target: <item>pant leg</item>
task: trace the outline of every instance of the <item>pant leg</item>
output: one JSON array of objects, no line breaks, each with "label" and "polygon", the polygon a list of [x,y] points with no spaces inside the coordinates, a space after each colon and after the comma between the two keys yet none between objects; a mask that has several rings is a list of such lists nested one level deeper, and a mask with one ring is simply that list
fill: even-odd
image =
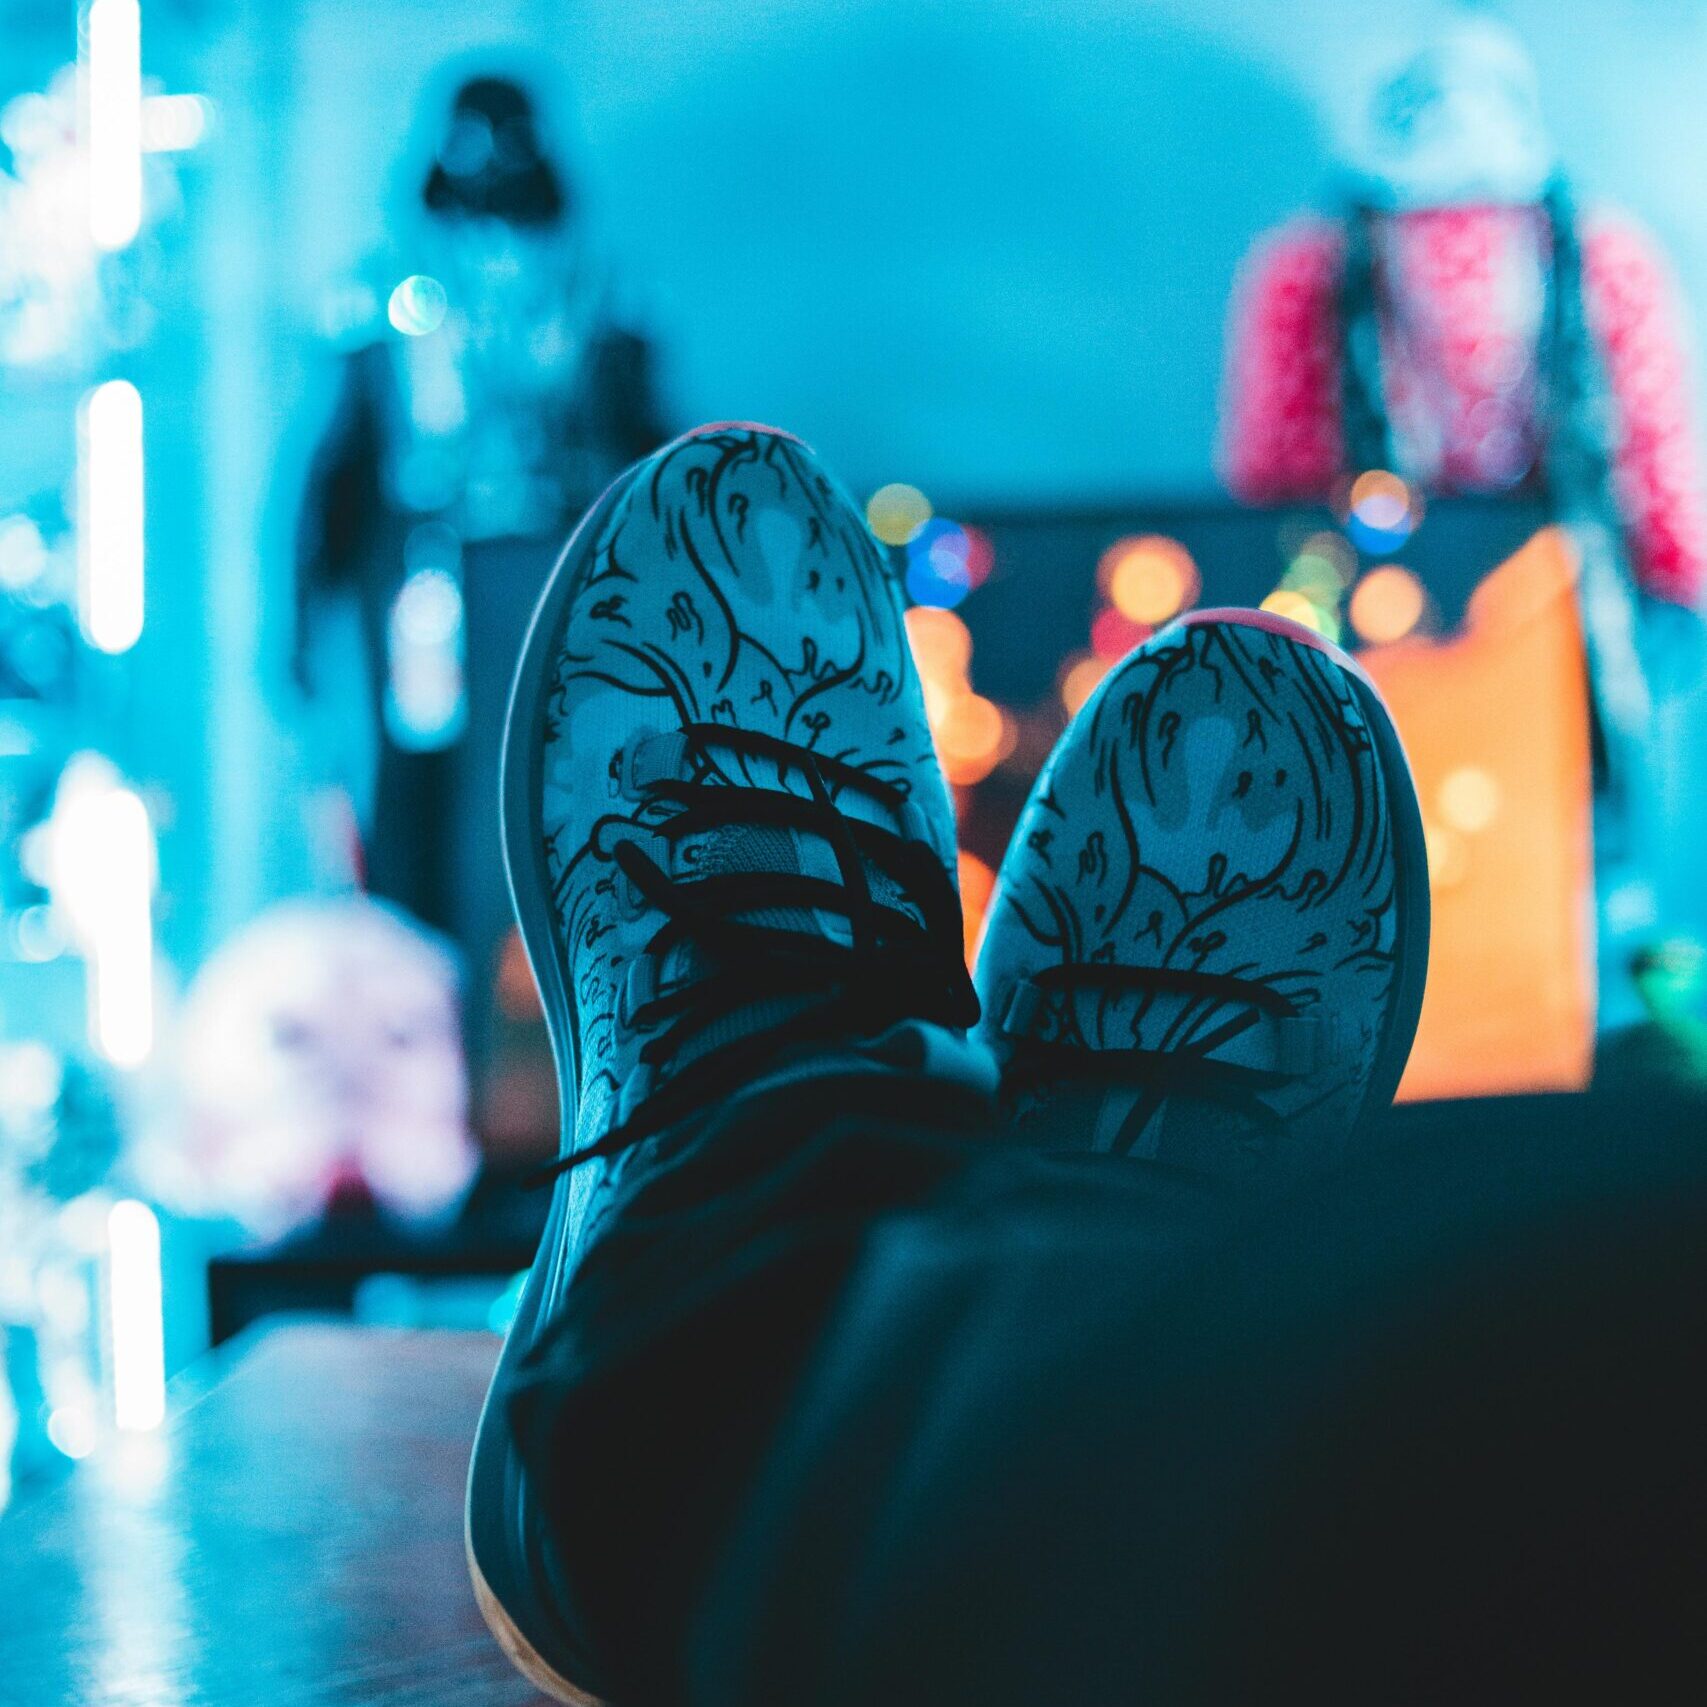
[{"label": "pant leg", "polygon": [[702,1115],[661,1141],[662,1155],[625,1158],[597,1234],[574,1275],[561,1316],[531,1354],[512,1395],[511,1416],[519,1449],[558,1542],[551,1560],[559,1600],[615,1700],[625,1704],[682,1699],[682,1642],[731,1527],[739,1518],[782,1416],[870,1227],[897,1209],[930,1199],[974,1163],[1006,1148],[992,1099],[967,1084],[920,1070],[880,1067],[851,1054],[814,1061]]},{"label": "pant leg", "polygon": [[968,1169],[944,1196],[873,1227],[711,1576],[688,1641],[688,1699],[700,1707],[782,1702],[1123,1707],[1123,1703],[1532,1701],[1697,1698],[1707,1683],[1707,1488],[1698,1445],[1707,1422],[1707,1171],[1694,1110],[1646,1106],[1644,1116],[1539,1098],[1486,1124],[1400,1145],[1281,1200],[1196,1196],[1140,1164]]},{"label": "pant leg", "polygon": [[[1658,1121],[1562,1132],[1546,1101],[1495,1128],[1435,1136],[1284,1199],[1210,1190],[1149,1163],[1012,1150],[979,1097],[905,1075],[822,1078],[741,1102],[702,1124],[668,1165],[635,1182],[576,1282],[565,1318],[515,1405],[519,1436],[557,1527],[560,1571],[619,1702],[1021,1704],[1475,1698],[1500,1664],[1503,1700],[1551,1697],[1610,1653],[1684,1658],[1707,1571],[1657,1569],[1643,1539],[1707,1531],[1695,1442],[1707,1420],[1690,1380],[1707,1314],[1707,1172],[1696,1141]],[[1549,1576],[1543,1563],[1581,1560],[1584,1536],[1599,1567]]]}]

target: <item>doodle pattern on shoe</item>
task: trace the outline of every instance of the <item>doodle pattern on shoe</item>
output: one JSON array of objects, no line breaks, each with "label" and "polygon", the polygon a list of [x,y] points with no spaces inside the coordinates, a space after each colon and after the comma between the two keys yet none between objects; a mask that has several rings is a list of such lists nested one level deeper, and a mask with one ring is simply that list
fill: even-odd
[{"label": "doodle pattern on shoe", "polygon": [[[695,724],[720,724],[773,736],[859,769],[908,797],[945,872],[954,872],[952,811],[935,760],[893,574],[852,502],[801,442],[767,429],[719,427],[690,434],[636,467],[579,562],[557,645],[543,739],[543,826],[558,938],[579,1025],[578,1133],[586,1135],[607,1126],[624,1068],[618,994],[627,963],[657,926],[624,909],[625,882],[612,860],[622,837],[643,834],[654,810],[625,787],[625,766],[638,741]],[[694,757],[703,780],[808,792],[802,776],[738,754],[707,750]],[[861,815],[857,791],[831,788],[842,811]],[[706,849],[678,849],[688,863]]]},{"label": "doodle pattern on shoe", "polygon": [[[977,980],[988,1023],[998,1020],[1015,981],[1056,965],[1172,968],[1260,983],[1285,996],[1295,1012],[1324,1019],[1334,1028],[1331,1063],[1264,1096],[1277,1117],[1325,1131],[1348,1130],[1361,1108],[1394,978],[1398,921],[1387,785],[1351,678],[1326,650],[1248,623],[1191,620],[1155,638],[1110,673],[1055,751],[1021,817],[993,899]],[[1098,988],[1059,991],[1041,1020],[1045,1040],[1103,1050],[1208,1051],[1219,1061],[1262,1065],[1260,1032],[1221,1041],[1238,1001],[1163,989]]]}]

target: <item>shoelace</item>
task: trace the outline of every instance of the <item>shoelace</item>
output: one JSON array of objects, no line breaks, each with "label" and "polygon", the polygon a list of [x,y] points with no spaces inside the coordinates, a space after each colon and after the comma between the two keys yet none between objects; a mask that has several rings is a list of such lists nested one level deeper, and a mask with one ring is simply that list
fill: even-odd
[{"label": "shoelace", "polygon": [[[1270,1131],[1284,1123],[1263,1095],[1313,1070],[1320,1028],[1316,1017],[1300,1013],[1287,995],[1255,979],[1176,968],[1130,966],[1105,963],[1068,963],[1044,969],[1016,986],[1002,1022],[1015,1044],[1008,1083],[1030,1084],[1065,1079],[1095,1079],[1138,1087],[1140,1094],[1115,1135],[1112,1147],[1125,1152],[1136,1142],[1162,1102],[1172,1095],[1212,1102]],[[1071,996],[1086,989],[1112,995],[1171,993],[1237,1006],[1240,1010],[1205,1034],[1175,1049],[1099,1048],[1087,1042],[1074,1024],[1071,1034],[1044,1039],[1034,1029],[1055,996]],[[1213,1051],[1266,1020],[1277,1026],[1277,1068],[1264,1069],[1213,1058]]]},{"label": "shoelace", "polygon": [[[778,998],[810,997],[799,1013],[708,1050],[662,1078],[632,1113],[594,1142],[557,1159],[531,1177],[541,1185],[595,1157],[617,1154],[750,1082],[754,1072],[800,1044],[873,1036],[903,1019],[923,1019],[962,1029],[976,1023],[980,1007],[961,956],[959,905],[947,872],[921,836],[899,834],[842,813],[831,791],[854,790],[883,806],[906,826],[913,814],[903,791],[851,765],[774,737],[721,725],[691,724],[683,729],[696,774],[642,783],[644,803],[673,811],[645,829],[672,844],[701,831],[734,827],[783,829],[821,838],[834,856],[840,881],[794,873],[743,871],[682,880],[628,839],[617,843],[612,858],[645,901],[665,916],[644,951],[655,967],[685,941],[711,964],[636,1005],[626,1018],[637,1030],[654,1031],[638,1052],[643,1073],[667,1070],[686,1045],[740,1010]],[[712,747],[775,765],[779,784],[791,770],[805,778],[810,796],[725,781],[709,763]],[[739,916],[763,910],[827,913],[846,919],[851,940],[845,944],[816,931],[754,923]],[[871,895],[867,862],[888,875],[922,922]]]}]

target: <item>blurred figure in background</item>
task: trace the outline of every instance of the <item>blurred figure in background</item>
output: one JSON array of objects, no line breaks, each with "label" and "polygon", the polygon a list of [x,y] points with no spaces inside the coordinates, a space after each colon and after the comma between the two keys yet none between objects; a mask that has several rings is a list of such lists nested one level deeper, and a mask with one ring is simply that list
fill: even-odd
[{"label": "blurred figure in background", "polygon": [[[1657,776],[1677,759],[1657,741],[1654,708],[1699,670],[1701,629],[1697,617],[1707,582],[1707,515],[1681,313],[1666,263],[1649,238],[1615,209],[1577,210],[1543,120],[1537,73],[1521,41],[1494,20],[1466,12],[1405,54],[1348,110],[1340,139],[1347,197],[1337,217],[1300,219],[1259,241],[1244,265],[1229,341],[1219,460],[1233,494],[1252,504],[1337,503],[1343,514],[1355,477],[1369,470],[1413,494],[1507,496],[1561,527],[1570,541],[1556,620],[1570,624],[1587,663],[1587,706],[1560,710],[1513,675],[1500,684],[1513,721],[1587,717],[1599,976],[1584,998],[1602,1033],[1643,1018],[1634,971],[1666,936],[1667,847],[1659,823]],[[1487,619],[1466,641],[1497,674],[1516,646]],[[1429,742],[1398,708],[1412,754]],[[1549,933],[1566,944],[1577,925],[1561,917]],[[1437,950],[1453,943],[1451,914],[1443,912]],[[1418,1054],[1440,1033],[1426,1015]],[[1479,595],[1482,619],[1500,601]],[[1494,760],[1465,751],[1491,773]]]},{"label": "blurred figure in background", "polygon": [[[1264,238],[1248,260],[1230,357],[1222,465],[1234,494],[1252,503],[1326,499],[1344,474],[1389,466],[1428,489],[1488,494],[1559,483],[1568,402],[1588,406],[1612,470],[1635,578],[1645,593],[1687,607],[1699,603],[1707,576],[1707,522],[1676,293],[1663,257],[1627,217],[1600,208],[1579,217],[1568,200],[1542,116],[1535,71],[1522,45],[1504,27],[1483,19],[1461,21],[1402,61],[1354,111],[1341,147],[1351,182],[1351,207],[1342,219],[1304,218]],[[1578,398],[1561,364],[1595,365],[1595,396]]]},{"label": "blurred figure in background", "polygon": [[329,1211],[375,1210],[405,1226],[432,1227],[454,1215],[478,1165],[468,1128],[468,1090],[461,1047],[456,962],[448,948],[385,905],[352,895],[280,902],[250,922],[205,963],[192,984],[182,1013],[177,1064],[182,1102],[171,1194],[200,1213],[229,1216],[258,1238],[273,1241],[312,1225]]},{"label": "blurred figure in background", "polygon": [[546,150],[530,94],[505,76],[475,76],[459,88],[409,226],[395,245],[409,274],[390,291],[383,330],[348,353],[334,415],[314,460],[298,530],[299,625],[295,664],[303,688],[332,708],[335,727],[359,704],[372,718],[366,742],[340,733],[360,837],[357,870],[369,889],[449,935],[467,958],[468,1035],[477,1065],[491,1040],[493,987],[511,914],[498,851],[495,812],[502,715],[515,659],[538,591],[570,525],[617,470],[661,440],[647,344],[614,316],[610,278],[595,256],[571,180]]}]

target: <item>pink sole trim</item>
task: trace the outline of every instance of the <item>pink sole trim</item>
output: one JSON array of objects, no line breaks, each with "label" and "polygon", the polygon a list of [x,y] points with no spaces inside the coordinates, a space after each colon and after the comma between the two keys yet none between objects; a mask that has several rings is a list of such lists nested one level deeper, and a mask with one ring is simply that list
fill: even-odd
[{"label": "pink sole trim", "polygon": [[731,431],[760,433],[784,439],[804,447],[805,443],[799,436],[786,430],[762,423],[744,420],[721,420],[702,424],[679,435],[672,443],[680,444],[704,437]]}]

